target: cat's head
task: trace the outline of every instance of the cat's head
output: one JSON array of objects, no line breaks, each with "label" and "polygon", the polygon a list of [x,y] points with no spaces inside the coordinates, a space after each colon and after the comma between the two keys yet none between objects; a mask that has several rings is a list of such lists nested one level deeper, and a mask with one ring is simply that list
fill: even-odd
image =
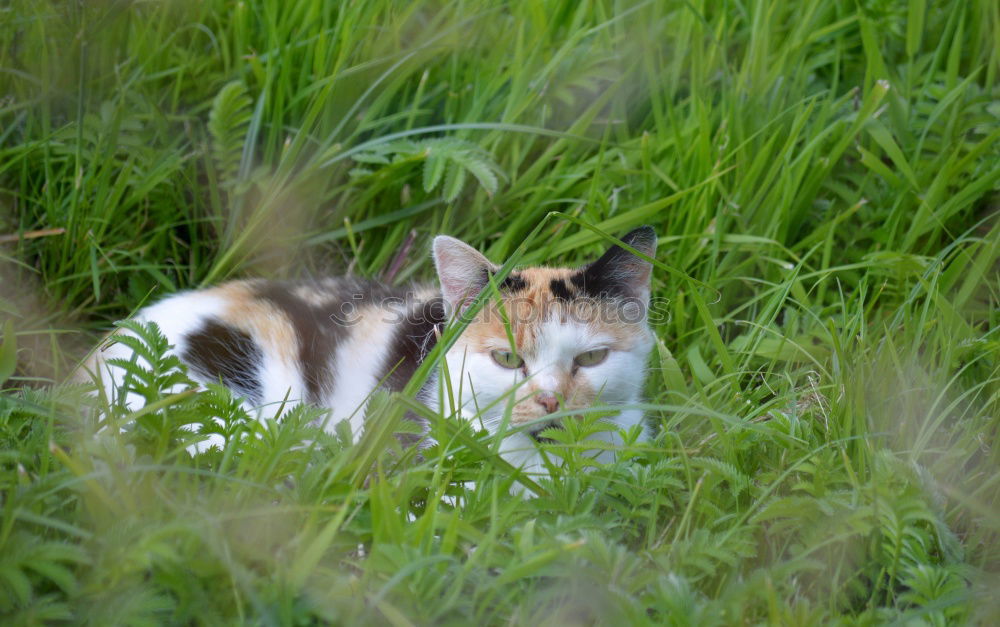
[{"label": "cat's head", "polygon": [[[595,261],[578,268],[534,267],[517,269],[501,280],[493,282],[501,298],[490,298],[446,355],[453,396],[459,398],[465,415],[479,415],[488,430],[497,431],[509,402],[513,402],[510,425],[526,443],[551,424],[545,418],[556,411],[569,412],[595,404],[622,405],[639,401],[648,356],[653,340],[647,319],[652,264],[616,245]],[[470,246],[452,237],[440,236],[434,240],[433,253],[445,303],[451,313],[464,310],[485,287],[500,268]],[[650,257],[655,255],[656,237],[652,227],[640,227],[621,238],[625,244]]]}]

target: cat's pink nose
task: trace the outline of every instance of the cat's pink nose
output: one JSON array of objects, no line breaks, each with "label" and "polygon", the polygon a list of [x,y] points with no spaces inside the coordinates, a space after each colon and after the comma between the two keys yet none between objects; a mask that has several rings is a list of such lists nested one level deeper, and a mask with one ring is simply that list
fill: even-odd
[{"label": "cat's pink nose", "polygon": [[535,395],[535,400],[544,407],[547,413],[555,413],[559,408],[559,402],[556,396],[550,392],[542,392]]}]

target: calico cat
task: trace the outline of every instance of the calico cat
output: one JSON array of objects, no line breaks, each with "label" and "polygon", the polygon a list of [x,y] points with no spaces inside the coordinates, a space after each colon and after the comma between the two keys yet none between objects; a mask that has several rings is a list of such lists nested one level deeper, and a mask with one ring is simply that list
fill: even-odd
[{"label": "calico cat", "polygon": [[[213,288],[178,293],[139,311],[136,320],[156,322],[195,382],[221,382],[243,399],[244,405],[263,419],[299,401],[330,409],[329,428],[346,419],[356,435],[363,431],[366,400],[376,387],[400,391],[436,343],[445,325],[488,287],[500,294],[485,303],[445,355],[452,397],[441,399],[436,371],[423,386],[417,398],[436,411],[473,418],[491,432],[506,429],[500,454],[529,473],[543,467],[535,442],[543,430],[556,425],[546,417],[598,404],[622,408],[608,420],[623,428],[638,426],[643,440],[647,433],[641,411],[631,406],[639,402],[653,337],[646,318],[652,264],[615,245],[599,259],[579,269],[538,267],[515,270],[498,283],[490,278],[500,268],[472,247],[450,236],[437,236],[432,245],[439,286],[392,287],[350,277],[298,282],[251,280],[229,282]],[[119,342],[95,352],[85,367],[96,376],[112,400],[122,384],[124,372],[108,363],[109,358],[132,358],[130,349]],[[641,227],[627,234],[621,241],[652,258],[657,242],[652,227]],[[618,433],[604,430],[591,437],[617,442]],[[613,460],[612,451],[600,452],[599,461]],[[122,400],[133,409],[139,398]],[[217,435],[207,445],[221,444]]]}]

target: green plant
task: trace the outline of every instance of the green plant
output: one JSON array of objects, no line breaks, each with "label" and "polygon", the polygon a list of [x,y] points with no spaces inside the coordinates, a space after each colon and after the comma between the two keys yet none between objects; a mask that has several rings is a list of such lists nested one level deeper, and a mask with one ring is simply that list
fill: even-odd
[{"label": "green plant", "polygon": [[[5,317],[0,366],[0,618],[5,623],[568,623],[733,624],[995,623],[1000,540],[998,431],[1000,423],[998,186],[1000,182],[1000,13],[990,0],[900,3],[835,1],[511,3],[296,0],[79,3],[13,0],[0,14],[0,307]],[[660,237],[653,287],[657,338],[644,407],[658,436],[650,443],[628,445],[615,464],[592,468],[582,437],[601,423],[585,420],[549,434],[550,478],[535,478],[537,497],[510,497],[519,472],[496,459],[497,440],[448,415],[426,415],[438,444],[418,454],[395,444],[404,411],[426,411],[409,394],[376,394],[369,409],[376,426],[356,440],[342,427],[326,432],[315,408],[285,409],[277,420],[258,422],[221,386],[195,392],[155,329],[124,323],[145,362],[128,363],[128,387],[149,410],[107,402],[85,385],[56,385],[113,322],[160,295],[237,276],[285,277],[347,272],[399,282],[434,276],[425,246],[442,231],[474,243],[498,262],[580,264],[595,257],[612,237],[640,224],[653,224]],[[226,445],[193,456],[186,448],[212,433]]]}]

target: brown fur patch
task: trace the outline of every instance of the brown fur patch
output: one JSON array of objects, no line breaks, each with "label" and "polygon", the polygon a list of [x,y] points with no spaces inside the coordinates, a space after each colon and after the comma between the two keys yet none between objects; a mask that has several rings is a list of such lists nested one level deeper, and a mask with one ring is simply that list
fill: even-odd
[{"label": "brown fur patch", "polygon": [[221,316],[223,321],[232,326],[248,333],[258,341],[268,354],[276,356],[285,366],[298,369],[298,342],[295,330],[287,316],[277,307],[268,301],[254,296],[254,281],[234,281],[211,289],[208,293],[221,297],[227,304]]}]

